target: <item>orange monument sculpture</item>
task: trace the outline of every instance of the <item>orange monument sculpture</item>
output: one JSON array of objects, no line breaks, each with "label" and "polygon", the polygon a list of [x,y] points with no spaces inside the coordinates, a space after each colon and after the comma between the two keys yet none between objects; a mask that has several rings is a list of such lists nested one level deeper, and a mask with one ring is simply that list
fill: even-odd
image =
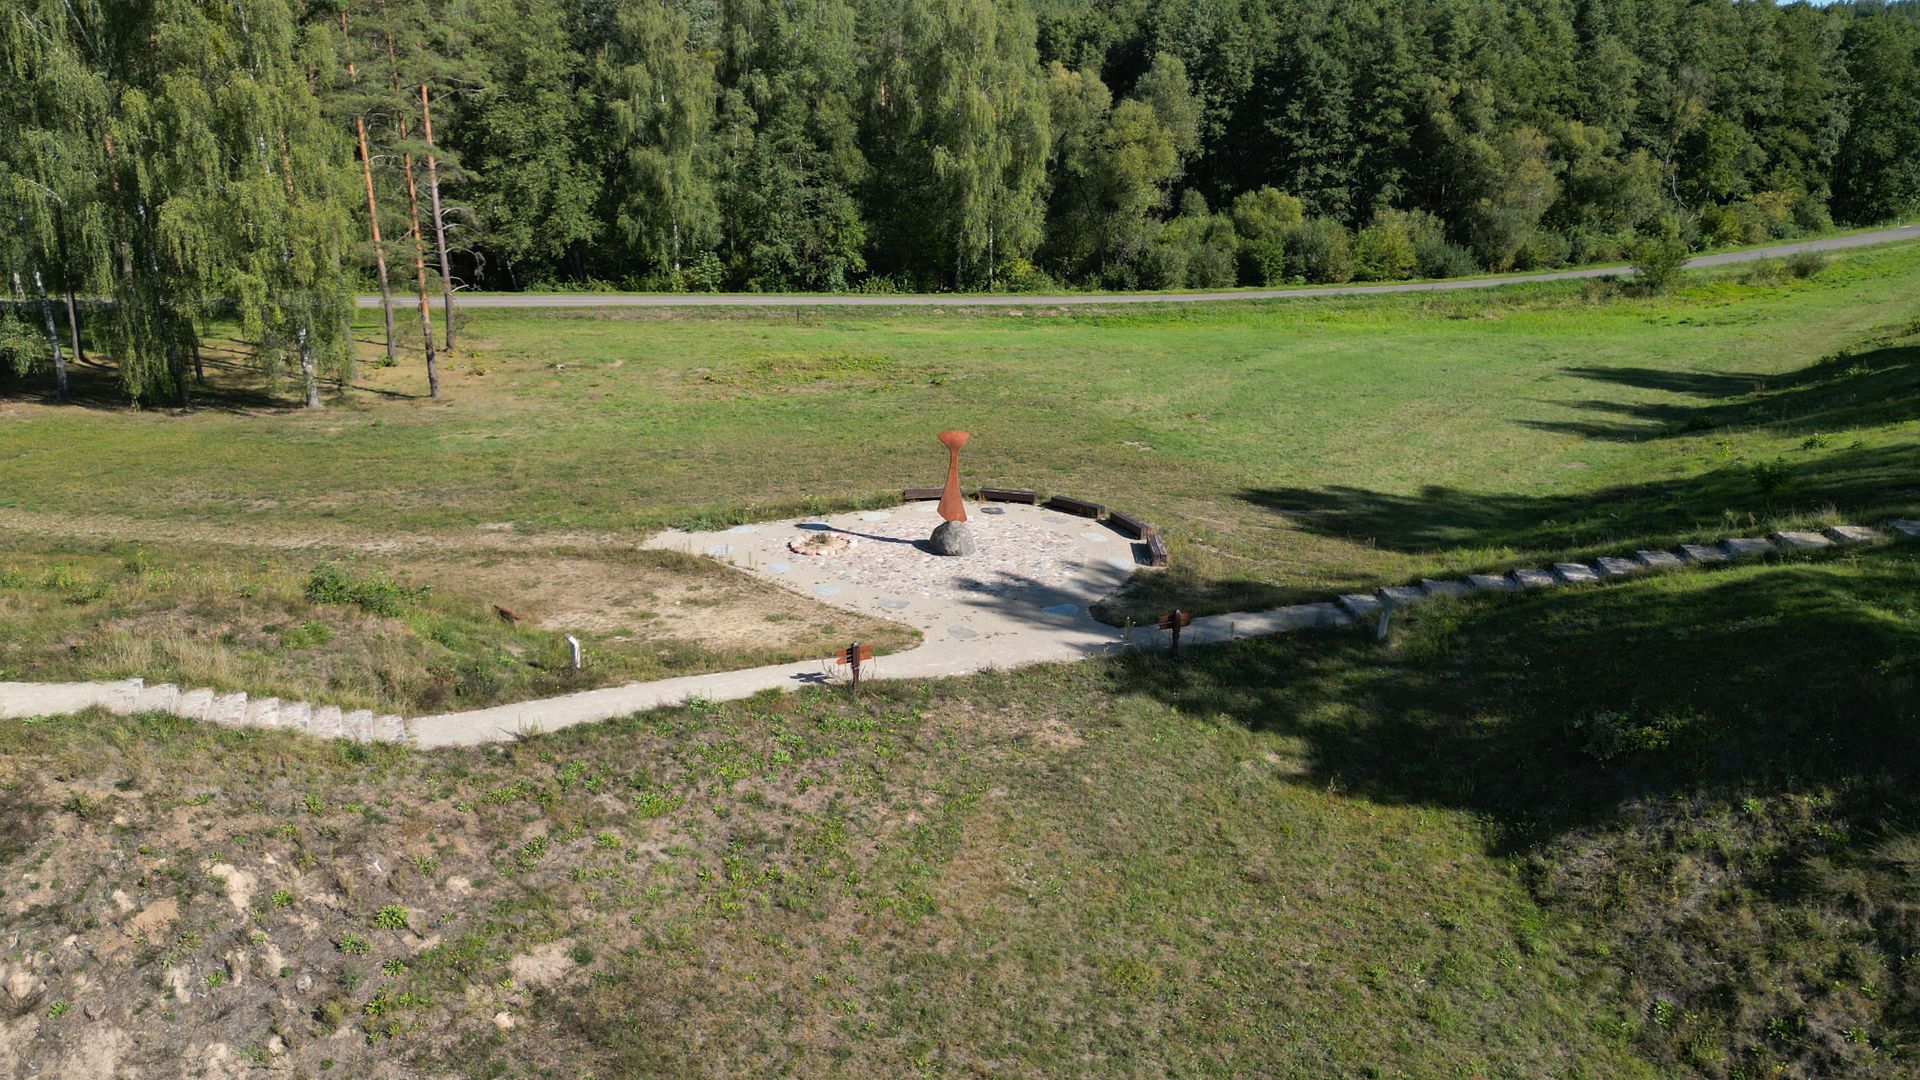
[{"label": "orange monument sculpture", "polygon": [[960,450],[970,437],[968,432],[957,430],[939,432],[938,439],[949,451],[949,472],[937,509],[943,523],[936,527],[929,541],[929,548],[936,554],[948,556],[969,555],[977,549],[970,530],[959,483],[958,459]]}]

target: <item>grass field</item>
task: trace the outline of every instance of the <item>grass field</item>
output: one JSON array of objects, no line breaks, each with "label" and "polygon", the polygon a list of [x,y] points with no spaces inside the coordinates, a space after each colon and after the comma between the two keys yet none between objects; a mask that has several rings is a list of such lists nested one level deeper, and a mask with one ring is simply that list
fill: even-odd
[{"label": "grass field", "polygon": [[0,727],[0,855],[13,971],[36,990],[1,1016],[0,1073],[22,1061],[112,1060],[126,1070],[210,1061],[273,1063],[296,1076],[386,1076],[397,1064],[469,1077],[738,1075],[1780,1077],[1913,1075],[1920,994],[1915,693],[1920,683],[1920,553],[1905,549],[1423,606],[1384,648],[1360,634],[1263,639],[1194,652],[1184,667],[1138,656],[847,694],[822,691],[652,713],[485,750],[416,752],[99,715]]},{"label": "grass field", "polygon": [[[1146,576],[1106,611],[1116,622],[1183,606],[1199,612],[1254,608],[1419,577],[1764,529],[1784,521],[1920,513],[1920,433],[1908,404],[1920,379],[1916,315],[1920,245],[1850,252],[1807,281],[1769,265],[1719,273],[1666,298],[1636,298],[1598,281],[1528,285],[1488,292],[1128,309],[642,313],[476,311],[467,318],[443,403],[422,400],[420,371],[364,364],[353,390],[320,415],[305,415],[217,356],[203,406],[187,416],[112,408],[106,371],[83,371],[84,407],[59,409],[19,395],[0,401],[0,522],[10,554],[56,564],[100,552],[192,566],[273,552],[296,582],[320,557],[341,558],[404,583],[439,582],[468,639],[485,644],[489,604],[540,608],[550,636],[580,622],[596,649],[618,655],[587,680],[793,653],[844,634],[846,619],[810,608],[715,650],[706,623],[747,626],[770,590],[741,595],[721,620],[687,608],[636,627],[604,595],[633,574],[633,545],[666,523],[714,523],[892,501],[900,487],[938,479],[937,429],[968,427],[967,478],[1075,493],[1139,512],[1165,529],[1176,567]],[[24,630],[0,648],[0,669],[138,674],[99,662],[99,641],[70,642],[61,618],[23,619],[65,601],[0,589]],[[460,700],[523,696],[543,679],[519,672]],[[312,696],[361,694],[281,664],[284,681]],[[560,553],[572,561],[563,583],[530,568]],[[661,572],[647,592],[674,588],[678,573]],[[905,631],[861,628],[905,644]]]},{"label": "grass field", "polygon": [[[1908,545],[1418,606],[1382,645],[1363,632],[1294,635],[1193,650],[1181,666],[1145,654],[950,680],[703,702],[489,747],[425,752],[104,714],[0,724],[0,1073],[230,1072],[257,1065],[316,1076],[1129,1076],[1876,1077],[1920,1074],[1920,551]],[[1031,484],[1136,509],[1167,529],[1177,563],[1112,604],[1116,616],[1169,604],[1227,610],[1432,574],[1762,530],[1790,521],[1920,515],[1920,247],[1853,253],[1806,280],[1763,267],[1643,299],[1602,284],[1530,286],[1489,294],[1140,310],[676,315],[475,314],[440,404],[415,397],[419,371],[365,366],[354,389],[312,417],[226,367],[192,414],[127,413],[88,370],[81,408],[0,397],[0,668],[40,678],[136,674],[415,710],[801,654],[853,632],[899,647],[912,639],[686,556],[635,550],[651,529],[890,501],[896,488],[937,479],[936,429],[967,426],[969,479]],[[590,640],[586,672],[562,669],[559,637],[575,627]]]}]

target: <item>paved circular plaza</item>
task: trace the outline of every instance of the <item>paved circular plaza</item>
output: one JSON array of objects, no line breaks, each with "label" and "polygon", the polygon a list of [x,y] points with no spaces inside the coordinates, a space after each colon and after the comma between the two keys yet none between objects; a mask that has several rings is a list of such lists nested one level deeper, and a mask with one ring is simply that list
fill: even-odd
[{"label": "paved circular plaza", "polygon": [[[968,505],[969,526],[980,548],[974,555],[951,557],[932,554],[926,539],[940,520],[933,501],[886,510],[790,519],[706,532],[669,531],[652,538],[648,545],[713,557],[829,604],[889,618],[923,629],[931,637],[965,639],[995,635],[1064,620],[1088,620],[1087,608],[1116,590],[1140,566],[1132,539],[1101,523],[1021,503]],[[802,553],[816,544],[831,549],[819,554]],[[852,541],[844,545],[820,542],[824,537]]]}]

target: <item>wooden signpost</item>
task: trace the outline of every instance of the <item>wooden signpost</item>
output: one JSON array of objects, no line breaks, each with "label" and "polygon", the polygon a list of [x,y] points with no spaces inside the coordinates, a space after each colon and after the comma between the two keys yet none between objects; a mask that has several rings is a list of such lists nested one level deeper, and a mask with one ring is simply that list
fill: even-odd
[{"label": "wooden signpost", "polygon": [[872,659],[872,647],[856,641],[847,648],[834,655],[831,659],[836,664],[849,667],[851,671],[851,687],[857,690],[860,680],[862,663]]},{"label": "wooden signpost", "polygon": [[1180,610],[1176,610],[1170,614],[1161,618],[1158,625],[1161,630],[1171,631],[1172,635],[1169,656],[1174,659],[1180,658],[1180,640],[1182,628],[1191,624],[1192,618],[1190,614]]}]

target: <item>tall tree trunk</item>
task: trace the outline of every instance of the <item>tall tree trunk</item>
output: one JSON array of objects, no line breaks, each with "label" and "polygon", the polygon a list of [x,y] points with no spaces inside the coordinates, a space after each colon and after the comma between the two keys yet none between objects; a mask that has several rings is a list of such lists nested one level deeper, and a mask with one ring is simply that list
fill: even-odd
[{"label": "tall tree trunk", "polygon": [[66,307],[73,349],[76,361],[84,363],[86,359],[77,314],[77,305],[72,285],[69,280],[66,291]]},{"label": "tall tree trunk", "polygon": [[66,312],[75,361],[84,363],[86,359],[79,327],[72,262],[67,244],[66,216],[63,209],[58,219],[61,268],[61,282],[64,288]]},{"label": "tall tree trunk", "polygon": [[429,150],[427,158],[430,204],[430,208],[438,257],[443,299],[443,339],[446,349],[450,351],[454,348],[454,314],[449,255],[446,240],[437,169],[437,157],[433,151],[434,139],[427,84],[421,84],[421,99],[424,133]]},{"label": "tall tree trunk", "polygon": [[[424,256],[424,248],[412,153],[406,149],[403,153],[403,169],[409,201],[409,232],[414,252],[416,268],[416,284],[424,346],[430,398],[439,399],[439,385]],[[397,100],[402,86],[391,24],[388,20],[384,28],[385,41],[389,58],[390,81]],[[410,136],[410,128],[405,111],[397,108],[394,116],[396,132],[404,143]],[[383,20],[387,15],[386,4],[382,1]]]},{"label": "tall tree trunk", "polygon": [[[393,301],[378,218],[377,204],[366,135],[364,114],[355,117],[359,152],[362,163],[365,192],[369,210],[370,229],[381,293],[386,339],[386,352],[389,364],[397,364],[393,311]],[[346,11],[342,9],[339,15],[350,82],[357,84],[357,71],[351,58]]]},{"label": "tall tree trunk", "polygon": [[52,352],[57,399],[65,402],[69,397],[69,384],[64,355],[60,342],[50,300],[40,270],[36,267],[33,272],[48,339]]},{"label": "tall tree trunk", "polygon": [[424,346],[430,398],[438,399],[440,395],[432,322],[418,204],[410,153],[405,156],[407,187],[412,218],[411,232],[415,257],[418,299]]},{"label": "tall tree trunk", "polygon": [[302,374],[307,409],[317,410],[322,408],[315,362],[311,348],[309,327],[303,322],[296,332],[300,370]]},{"label": "tall tree trunk", "polygon": [[386,352],[390,364],[397,364],[392,293],[378,219],[377,204],[366,137],[364,117],[356,117],[359,151],[363,166],[364,188],[369,209],[370,227],[383,308]]}]

